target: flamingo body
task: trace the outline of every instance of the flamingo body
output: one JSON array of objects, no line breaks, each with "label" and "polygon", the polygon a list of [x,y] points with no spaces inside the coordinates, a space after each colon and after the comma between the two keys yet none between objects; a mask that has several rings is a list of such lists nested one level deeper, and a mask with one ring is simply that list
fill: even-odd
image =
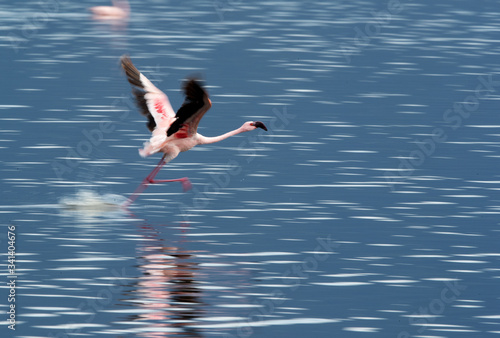
[{"label": "flamingo body", "polygon": [[125,0],[112,0],[113,6],[95,6],[88,9],[94,14],[94,18],[99,19],[119,19],[128,17],[130,10],[129,3]]},{"label": "flamingo body", "polygon": [[[149,81],[145,75],[139,72],[128,56],[124,54],[121,58],[121,64],[129,82],[132,86],[132,90],[141,113],[148,119],[147,126],[152,133],[151,139],[145,143],[143,148],[138,151],[143,158],[159,152],[164,154],[161,161],[138,189],[142,192],[149,183],[157,183],[154,178],[163,165],[177,157],[179,153],[187,151],[198,145],[215,143],[240,133],[254,130],[258,128],[268,130],[261,121],[247,121],[241,127],[216,137],[205,137],[197,132],[199,122],[212,105],[210,98],[198,79],[190,78],[184,82],[183,89],[186,98],[179,110],[175,113],[166,95]],[[160,182],[181,181],[185,189],[191,186],[186,177],[181,179],[169,180]],[[137,190],[131,197],[136,197]]]}]

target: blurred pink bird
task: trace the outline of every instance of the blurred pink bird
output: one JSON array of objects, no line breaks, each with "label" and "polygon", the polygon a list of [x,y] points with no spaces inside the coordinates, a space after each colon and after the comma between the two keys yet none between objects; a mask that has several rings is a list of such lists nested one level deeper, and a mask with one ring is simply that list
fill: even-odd
[{"label": "blurred pink bird", "polygon": [[111,19],[120,19],[128,17],[130,12],[130,7],[127,0],[112,0],[113,6],[96,6],[89,9],[94,15],[93,17],[96,19],[104,19],[102,20]]},{"label": "blurred pink bird", "polygon": [[121,64],[132,87],[134,95],[142,114],[148,118],[147,126],[152,133],[152,137],[139,152],[141,156],[146,157],[159,152],[164,154],[158,164],[153,170],[143,181],[129,199],[126,205],[131,204],[150,183],[171,182],[181,182],[185,191],[191,189],[191,183],[187,177],[177,179],[161,180],[155,180],[155,176],[165,164],[176,158],[179,153],[189,150],[197,145],[209,144],[221,141],[227,138],[241,133],[255,130],[259,128],[267,131],[266,125],[259,121],[247,121],[239,128],[216,137],[206,137],[197,132],[198,125],[203,116],[211,108],[211,100],[199,80],[192,78],[185,82],[183,88],[186,98],[179,110],[175,113],[166,95],[152,84],[133,64],[129,56],[125,55],[121,57]]}]

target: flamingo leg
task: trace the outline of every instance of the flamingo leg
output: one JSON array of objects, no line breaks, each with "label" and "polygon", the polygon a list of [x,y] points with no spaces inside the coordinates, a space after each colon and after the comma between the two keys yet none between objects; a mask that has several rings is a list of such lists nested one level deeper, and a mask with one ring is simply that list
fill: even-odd
[{"label": "flamingo leg", "polygon": [[154,183],[154,179],[158,173],[165,164],[166,163],[164,159],[164,157],[162,157],[162,158],[157,165],[151,172],[143,181],[143,182]]},{"label": "flamingo leg", "polygon": [[165,155],[153,170],[146,177],[136,189],[133,193],[124,204],[125,208],[126,207],[133,203],[139,196],[148,186],[150,184],[162,183],[173,182],[181,182],[184,191],[188,191],[192,188],[192,184],[187,177],[177,179],[161,180],[156,180],[154,179],[158,173],[161,169],[166,163],[164,159]]}]

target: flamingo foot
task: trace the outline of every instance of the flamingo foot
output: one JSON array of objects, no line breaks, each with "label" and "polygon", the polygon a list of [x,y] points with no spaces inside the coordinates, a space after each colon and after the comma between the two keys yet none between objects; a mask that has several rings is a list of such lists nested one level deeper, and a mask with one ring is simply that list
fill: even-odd
[{"label": "flamingo foot", "polygon": [[186,177],[184,178],[183,178],[181,182],[183,189],[184,192],[186,192],[192,189],[192,184],[188,178]]},{"label": "flamingo foot", "polygon": [[190,181],[187,177],[183,177],[185,178],[176,179],[162,180],[158,180],[148,179],[147,181],[152,184],[162,183],[177,182],[181,182],[184,192],[186,192],[192,189],[192,185]]}]

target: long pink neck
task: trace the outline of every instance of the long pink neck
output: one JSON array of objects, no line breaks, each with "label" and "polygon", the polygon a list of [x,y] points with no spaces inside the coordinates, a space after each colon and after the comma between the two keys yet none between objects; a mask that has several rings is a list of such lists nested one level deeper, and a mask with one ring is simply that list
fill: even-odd
[{"label": "long pink neck", "polygon": [[230,137],[246,131],[241,127],[239,128],[234,130],[218,136],[214,137],[207,137],[200,135],[199,136],[200,141],[199,144],[209,144],[218,142],[226,139]]}]

